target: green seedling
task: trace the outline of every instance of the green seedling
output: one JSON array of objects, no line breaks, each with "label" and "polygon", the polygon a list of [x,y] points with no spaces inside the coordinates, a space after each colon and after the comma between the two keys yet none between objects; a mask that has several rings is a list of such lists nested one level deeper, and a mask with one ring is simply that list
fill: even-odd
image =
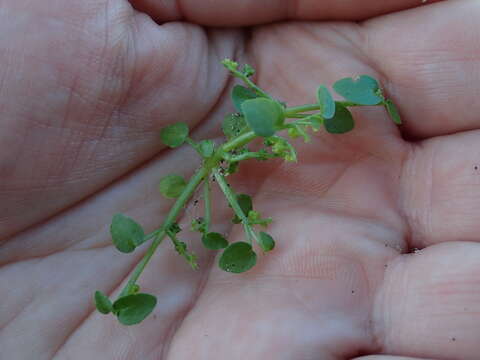
[{"label": "green seedling", "polygon": [[[101,314],[113,313],[123,325],[140,324],[153,310],[157,301],[153,295],[139,292],[138,279],[161,242],[166,238],[170,239],[175,250],[194,269],[198,269],[197,258],[179,238],[182,230],[176,222],[193,195],[201,186],[204,207],[203,216],[192,220],[191,230],[200,233],[199,239],[209,251],[221,251],[217,265],[224,271],[237,274],[249,271],[257,262],[257,251],[269,252],[275,249],[275,239],[263,230],[272,222],[272,218],[264,218],[254,207],[251,195],[236,193],[226,178],[238,171],[240,162],[250,159],[261,161],[278,158],[288,161],[297,161],[297,153],[290,139],[302,138],[306,143],[311,141],[310,133],[323,130],[332,134],[342,134],[354,130],[355,121],[348,107],[359,106],[384,106],[391,119],[397,124],[401,123],[399,111],[391,100],[385,98],[376,79],[366,75],[355,78],[344,78],[334,84],[333,89],[346,100],[334,101],[333,96],[324,84],[317,88],[316,103],[288,108],[285,103],[276,99],[255,84],[251,78],[255,71],[247,64],[241,70],[239,64],[226,58],[222,63],[231,74],[242,81],[244,85],[235,85],[230,95],[236,112],[225,116],[222,127],[226,140],[221,145],[209,139],[196,142],[189,137],[189,129],[186,123],[171,124],[160,131],[160,140],[172,149],[187,144],[191,146],[199,153],[201,165],[188,181],[178,174],[165,175],[159,182],[159,191],[166,199],[176,199],[159,228],[148,234],[133,219],[121,214],[114,215],[110,229],[113,243],[120,252],[129,253],[144,243],[150,243],[143,258],[137,265],[124,288],[113,302],[100,291],[94,293],[94,303]],[[214,182],[219,187],[232,211],[232,223],[243,227],[245,240],[230,243],[225,236],[212,230],[211,187]],[[249,149],[249,143],[258,138],[263,139],[263,147],[258,150]]]}]

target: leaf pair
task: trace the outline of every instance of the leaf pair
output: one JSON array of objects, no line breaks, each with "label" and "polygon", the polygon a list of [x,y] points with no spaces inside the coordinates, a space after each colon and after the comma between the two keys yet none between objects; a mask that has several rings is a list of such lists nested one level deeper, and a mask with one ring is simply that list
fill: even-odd
[{"label": "leaf pair", "polygon": [[[324,119],[323,124],[327,132],[334,134],[342,134],[353,130],[354,126],[353,116],[346,106],[334,101],[332,96],[325,85],[321,85],[317,91],[317,99],[320,109],[320,114]],[[380,90],[376,80],[366,75],[361,75],[357,81],[351,78],[345,78],[338,81],[333,85],[334,90],[341,95],[347,100],[359,105],[376,105],[382,102],[383,98],[378,95]]]},{"label": "leaf pair", "polygon": [[366,75],[362,75],[355,79],[351,78],[345,78],[338,81],[333,85],[335,91],[349,101],[355,104],[362,105],[378,105],[383,104],[391,118],[396,124],[402,124],[397,106],[389,99],[385,99],[377,81],[371,77]]},{"label": "leaf pair", "polygon": [[95,291],[94,300],[97,310],[103,314],[107,314],[111,312],[116,314],[120,322],[124,325],[132,325],[137,324],[144,320],[153,310],[156,306],[157,300],[155,296],[145,293],[133,294],[121,297],[112,304],[110,300],[106,295],[99,291]]},{"label": "leaf pair", "polygon": [[[320,112],[319,114],[323,117],[323,124],[327,132],[335,134],[340,134],[348,132],[354,128],[354,122],[353,117],[347,108],[339,103],[334,101],[332,96],[326,86],[320,85],[317,91],[317,103],[319,104]],[[312,127],[319,126],[312,122]],[[338,91],[334,85],[334,89],[338,92]],[[313,116],[311,120],[316,120]]]},{"label": "leaf pair", "polygon": [[333,86],[335,91],[349,101],[359,105],[378,105],[383,103],[384,99],[378,84],[377,80],[367,75],[362,75],[357,78],[344,78],[336,82]]}]

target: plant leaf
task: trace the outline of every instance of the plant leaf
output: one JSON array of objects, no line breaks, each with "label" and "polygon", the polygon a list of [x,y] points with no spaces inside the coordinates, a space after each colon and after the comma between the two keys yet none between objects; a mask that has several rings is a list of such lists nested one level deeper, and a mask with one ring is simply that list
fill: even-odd
[{"label": "plant leaf", "polygon": [[185,188],[187,184],[183,177],[175,174],[171,174],[162,178],[159,184],[159,190],[161,194],[167,198],[175,198],[179,197]]},{"label": "plant leaf", "polygon": [[178,147],[184,143],[189,133],[188,125],[182,122],[179,122],[168,126],[164,128],[160,132],[160,137],[163,143],[168,146],[172,148]]},{"label": "plant leaf", "polygon": [[239,135],[247,126],[247,124],[243,116],[238,114],[230,114],[225,117],[223,122],[222,124],[222,128],[223,132],[227,138],[228,139],[230,139]]},{"label": "plant leaf", "polygon": [[246,101],[247,100],[253,99],[258,97],[253,91],[243,86],[239,85],[235,85],[232,90],[231,94],[231,98],[237,111],[242,112],[242,108],[241,107],[242,103]]},{"label": "plant leaf", "polygon": [[137,324],[144,320],[152,311],[156,305],[157,301],[156,297],[152,295],[144,293],[134,294],[125,296],[120,298],[114,302],[113,307],[114,312],[116,313],[119,320],[123,325],[132,325]]},{"label": "plant leaf", "polygon": [[401,118],[397,107],[396,106],[393,102],[392,100],[388,99],[385,102],[385,106],[387,111],[390,116],[390,117],[394,122],[395,123],[399,125],[402,124]]},{"label": "plant leaf", "polygon": [[202,242],[206,248],[213,250],[217,250],[225,248],[228,246],[228,241],[220,234],[216,232],[210,232],[202,236]]},{"label": "plant leaf", "polygon": [[330,133],[335,134],[341,134],[350,131],[354,128],[354,121],[352,116],[350,112],[347,108],[340,104],[336,102],[336,108],[334,117],[331,119],[325,119],[324,122],[325,129]]},{"label": "plant leaf", "polygon": [[[237,201],[245,216],[248,217],[249,212],[253,209],[253,207],[252,200],[250,196],[246,194],[240,194],[238,195],[237,196]],[[239,218],[237,214],[235,214],[234,219],[233,217],[232,222],[236,224],[241,223],[241,219]]]},{"label": "plant leaf", "polygon": [[283,111],[280,105],[274,101],[266,98],[258,98],[254,99],[248,100],[242,103],[242,109],[246,121],[255,134],[259,136],[266,137],[273,136],[278,129],[283,123],[284,118]]},{"label": "plant leaf", "polygon": [[133,251],[137,246],[143,243],[145,234],[141,226],[132,219],[122,214],[115,214],[112,220],[110,228],[111,237],[114,244],[118,250],[125,253],[129,253]]},{"label": "plant leaf", "polygon": [[214,142],[211,140],[202,140],[198,145],[198,150],[202,156],[207,158],[212,156],[214,152]]},{"label": "plant leaf", "polygon": [[223,270],[228,272],[237,273],[241,273],[246,271],[252,268],[256,263],[257,255],[253,250],[251,245],[245,242],[237,242],[233,243],[226,248],[222,254],[219,260],[219,267]]},{"label": "plant leaf", "polygon": [[349,78],[345,78],[338,81],[333,85],[334,90],[347,100],[360,105],[377,105],[383,102],[383,97],[381,94],[378,81],[371,77],[366,75],[362,75],[355,79]]},{"label": "plant leaf", "polygon": [[320,112],[321,116],[325,119],[329,119],[333,117],[335,112],[335,103],[332,97],[332,96],[326,86],[322,85],[320,85],[317,90],[317,101],[320,107]]},{"label": "plant leaf", "polygon": [[260,232],[259,235],[258,240],[259,244],[263,251],[267,252],[273,250],[275,246],[275,242],[273,238],[267,233],[263,232]]},{"label": "plant leaf", "polygon": [[98,311],[103,314],[107,314],[111,312],[113,309],[112,303],[108,297],[103,293],[100,291],[96,291],[94,295],[94,299],[95,305]]}]

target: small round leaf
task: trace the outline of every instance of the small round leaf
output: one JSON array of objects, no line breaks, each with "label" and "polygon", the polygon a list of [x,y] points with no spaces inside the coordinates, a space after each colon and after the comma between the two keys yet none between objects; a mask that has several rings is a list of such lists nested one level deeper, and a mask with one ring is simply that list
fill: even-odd
[{"label": "small round leaf", "polygon": [[242,108],[241,107],[242,103],[246,101],[247,100],[253,99],[258,97],[253,91],[243,86],[239,85],[235,85],[232,90],[231,97],[232,100],[237,111],[242,112]]},{"label": "small round leaf", "polygon": [[228,246],[224,251],[221,256],[219,260],[219,267],[223,270],[228,272],[237,273],[241,273],[246,271],[252,268],[256,263],[257,255],[253,250],[251,245],[245,242],[237,242]]},{"label": "small round leaf", "polygon": [[335,91],[347,100],[360,105],[377,105],[383,101],[383,97],[381,95],[378,82],[372,77],[366,75],[362,75],[356,79],[350,78],[345,78],[338,81],[333,85]]},{"label": "small round leaf", "polygon": [[112,303],[108,297],[103,293],[100,291],[96,291],[94,295],[94,299],[95,305],[98,311],[103,314],[107,314],[111,312],[113,309]]},{"label": "small round leaf", "polygon": [[215,146],[213,141],[211,140],[202,140],[198,145],[198,150],[202,156],[207,158],[212,156],[214,152],[214,148]]},{"label": "small round leaf", "polygon": [[189,129],[187,124],[180,122],[168,126],[164,128],[160,131],[160,137],[163,143],[168,146],[172,148],[178,147],[184,143],[189,133]]},{"label": "small round leaf", "polygon": [[225,248],[228,246],[228,241],[220,234],[215,232],[211,232],[202,236],[202,242],[206,248],[213,250],[217,250]]},{"label": "small round leaf", "polygon": [[354,127],[354,121],[352,116],[350,112],[347,108],[343,106],[336,102],[336,108],[334,117],[331,119],[325,119],[324,122],[325,129],[330,133],[335,134],[340,134],[345,133],[351,131]]},{"label": "small round leaf", "polygon": [[255,134],[259,136],[266,137],[273,136],[279,127],[283,124],[284,118],[282,107],[275,101],[265,98],[258,98],[244,101],[241,106],[246,121]]},{"label": "small round leaf", "polygon": [[179,197],[185,188],[187,184],[184,178],[180,176],[175,174],[170,174],[172,175],[168,175],[161,179],[159,186],[160,193],[167,198],[175,198]]},{"label": "small round leaf", "polygon": [[113,309],[116,314],[119,320],[123,325],[132,325],[137,324],[144,320],[153,310],[156,305],[157,301],[156,297],[152,295],[144,293],[139,293],[122,297],[113,303]]},{"label": "small round leaf", "polygon": [[259,235],[259,244],[263,251],[267,252],[273,250],[275,246],[275,242],[273,238],[267,233],[263,232],[260,232]]},{"label": "small round leaf", "polygon": [[322,85],[317,89],[317,100],[320,107],[321,112],[321,116],[325,119],[329,119],[333,117],[335,112],[335,103],[332,97],[332,96],[326,86]]},{"label": "small round leaf", "polygon": [[401,118],[398,110],[396,106],[393,102],[392,100],[388,99],[385,102],[385,106],[389,115],[394,122],[395,123],[399,125],[402,124]]},{"label": "small round leaf", "polygon": [[125,253],[129,253],[133,251],[139,245],[143,242],[145,235],[143,230],[141,226],[132,219],[122,214],[115,214],[112,220],[110,228],[111,237],[114,244],[118,250]]}]

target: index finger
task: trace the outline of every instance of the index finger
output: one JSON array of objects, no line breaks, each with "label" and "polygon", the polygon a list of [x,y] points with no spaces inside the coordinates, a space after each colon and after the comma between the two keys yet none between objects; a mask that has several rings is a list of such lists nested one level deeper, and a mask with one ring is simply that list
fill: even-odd
[{"label": "index finger", "polygon": [[[368,0],[361,1],[355,0],[265,0],[242,0],[238,1],[224,0],[170,0],[166,1],[152,0],[131,0],[132,5],[139,10],[148,14],[159,22],[182,20],[209,26],[243,26],[254,25],[284,20],[363,20],[375,16],[418,6],[428,2],[424,0],[392,0],[388,1]],[[442,0],[429,0],[428,3],[438,2]]]}]

